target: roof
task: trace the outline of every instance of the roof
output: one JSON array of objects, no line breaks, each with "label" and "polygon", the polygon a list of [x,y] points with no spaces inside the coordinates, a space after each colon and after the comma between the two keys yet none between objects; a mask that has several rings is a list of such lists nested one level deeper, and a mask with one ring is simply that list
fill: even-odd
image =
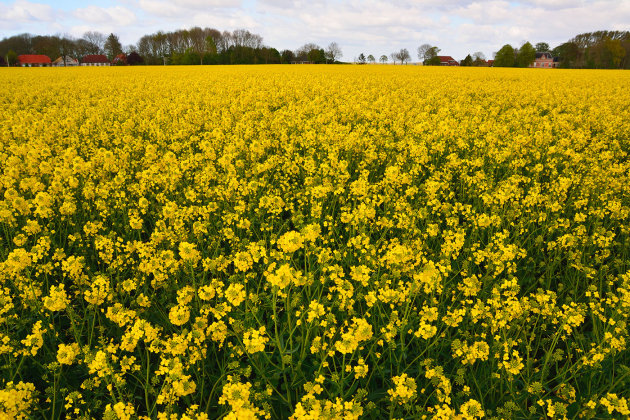
[{"label": "roof", "polygon": [[[72,57],[67,56],[66,59],[66,63],[78,63],[78,61]],[[63,57],[58,57],[57,59],[53,61],[53,64],[57,64],[65,62],[64,61]]]},{"label": "roof", "polygon": [[20,55],[17,57],[20,64],[51,64],[51,60],[48,56],[44,55]]},{"label": "roof", "polygon": [[125,63],[127,58],[125,54],[123,53],[117,55],[116,56],[112,61],[112,63],[117,63],[121,62]]},{"label": "roof", "polygon": [[537,52],[536,55],[536,59],[551,59],[553,58],[551,53],[549,52]]},{"label": "roof", "polygon": [[441,62],[445,62],[456,61],[453,57],[449,56],[438,56]]},{"label": "roof", "polygon": [[100,54],[96,55],[85,55],[81,61],[83,63],[109,63],[109,61],[106,56]]}]

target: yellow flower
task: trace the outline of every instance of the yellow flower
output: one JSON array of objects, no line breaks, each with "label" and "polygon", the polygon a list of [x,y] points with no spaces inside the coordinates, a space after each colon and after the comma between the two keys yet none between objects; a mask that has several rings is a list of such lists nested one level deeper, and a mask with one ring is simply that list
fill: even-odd
[{"label": "yellow flower", "polygon": [[244,333],[243,342],[245,346],[247,352],[251,354],[258,352],[264,351],[265,345],[269,340],[269,338],[265,336],[266,330],[264,326],[263,326],[258,329],[251,329]]},{"label": "yellow flower", "polygon": [[59,286],[51,286],[49,293],[49,296],[45,297],[43,301],[45,308],[50,311],[58,311],[63,310],[68,306],[69,302],[67,295],[65,291],[64,284],[60,284]]},{"label": "yellow flower", "polygon": [[277,287],[282,290],[287,287],[293,283],[299,283],[299,273],[294,270],[289,264],[283,264],[274,272],[267,275],[267,279],[272,285]]},{"label": "yellow flower", "polygon": [[484,418],[485,414],[480,403],[473,398],[462,405],[460,409],[463,419],[470,420],[480,418]]},{"label": "yellow flower", "polygon": [[89,303],[95,305],[100,305],[105,302],[105,300],[109,298],[110,290],[110,285],[109,280],[104,276],[100,275],[95,277],[90,286],[90,289],[84,292],[84,299]]},{"label": "yellow flower", "polygon": [[414,379],[409,377],[404,372],[402,375],[393,377],[392,380],[395,385],[393,389],[388,390],[388,393],[392,402],[396,402],[401,405],[412,401],[412,399],[416,397],[417,393],[416,391],[417,387],[416,383]]},{"label": "yellow flower", "polygon": [[240,284],[231,284],[227,289],[225,293],[225,297],[232,306],[238,306],[245,300],[246,296],[246,292],[244,286]]},{"label": "yellow flower", "polygon": [[31,356],[35,356],[39,350],[43,345],[43,335],[47,330],[42,328],[42,321],[37,321],[33,326],[31,334],[27,335],[27,337],[20,342],[26,347],[25,354],[29,352]]},{"label": "yellow flower", "polygon": [[169,314],[169,318],[172,324],[177,326],[181,326],[185,324],[189,320],[190,316],[190,311],[188,307],[184,305],[176,305],[170,309]]},{"label": "yellow flower", "polygon": [[195,244],[193,244],[186,242],[181,242],[179,245],[179,252],[181,259],[187,262],[193,263],[193,264],[197,262],[201,257],[201,255],[197,249]]},{"label": "yellow flower", "polygon": [[57,354],[57,360],[60,364],[64,364],[71,365],[80,351],[79,345],[77,343],[73,343],[69,345],[59,344]]},{"label": "yellow flower", "polygon": [[292,253],[298,250],[303,247],[304,238],[299,232],[295,231],[291,231],[286,233],[279,238],[277,242],[278,246],[283,252],[288,253]]}]

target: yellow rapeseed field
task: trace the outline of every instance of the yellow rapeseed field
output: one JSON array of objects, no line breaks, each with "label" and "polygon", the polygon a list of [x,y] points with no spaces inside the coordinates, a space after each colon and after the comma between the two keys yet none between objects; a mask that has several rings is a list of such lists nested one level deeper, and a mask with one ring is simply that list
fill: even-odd
[{"label": "yellow rapeseed field", "polygon": [[0,69],[0,418],[208,419],[460,419],[623,418],[630,415],[630,334],[630,72],[332,65],[327,66],[185,67]]}]

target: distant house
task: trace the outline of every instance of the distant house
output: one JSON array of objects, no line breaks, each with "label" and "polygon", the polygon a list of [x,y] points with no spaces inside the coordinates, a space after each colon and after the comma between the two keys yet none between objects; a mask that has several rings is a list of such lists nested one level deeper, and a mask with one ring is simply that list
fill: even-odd
[{"label": "distant house", "polygon": [[115,56],[111,63],[113,65],[126,65],[127,63],[127,56],[123,53],[122,53]]},{"label": "distant house", "polygon": [[55,67],[66,67],[79,66],[79,61],[76,59],[72,57],[66,56],[65,59],[65,63],[63,57],[59,57],[51,63]]},{"label": "distant house", "polygon": [[438,56],[438,57],[440,60],[440,65],[443,66],[459,66],[459,62],[456,61],[453,57],[449,56]]},{"label": "distant house", "polygon": [[486,62],[488,67],[493,67],[493,65],[495,60],[487,60]]},{"label": "distant house", "polygon": [[100,54],[96,55],[85,55],[81,61],[81,66],[110,66],[110,62],[106,56]]},{"label": "distant house", "polygon": [[536,53],[536,57],[534,62],[529,65],[530,68],[554,68],[558,66],[558,59],[553,57],[551,53],[547,52],[540,52]]},{"label": "distant house", "polygon": [[18,66],[25,67],[42,67],[51,66],[52,64],[51,60],[48,56],[44,55],[19,55],[17,58],[18,62]]}]

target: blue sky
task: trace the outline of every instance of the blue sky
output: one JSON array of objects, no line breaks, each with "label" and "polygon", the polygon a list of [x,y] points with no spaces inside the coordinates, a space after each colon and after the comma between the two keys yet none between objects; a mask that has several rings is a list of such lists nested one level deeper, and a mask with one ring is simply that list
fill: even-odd
[{"label": "blue sky", "polygon": [[518,47],[525,41],[535,42],[546,41],[553,47],[579,33],[602,29],[617,30],[630,30],[630,0],[402,0],[394,1],[372,0],[60,0],[0,0],[0,38],[23,32],[38,34],[68,34],[78,37],[88,30],[117,33],[124,45],[135,44],[140,36],[160,30],[173,30],[203,25],[221,30],[247,29],[263,36],[265,44],[281,49],[295,49],[310,41],[324,47],[334,40],[341,46],[345,60],[350,60],[362,53],[380,56],[407,47],[415,61],[417,47],[424,43],[436,45],[447,55],[460,59],[469,53],[481,51],[489,58],[506,42]]}]

